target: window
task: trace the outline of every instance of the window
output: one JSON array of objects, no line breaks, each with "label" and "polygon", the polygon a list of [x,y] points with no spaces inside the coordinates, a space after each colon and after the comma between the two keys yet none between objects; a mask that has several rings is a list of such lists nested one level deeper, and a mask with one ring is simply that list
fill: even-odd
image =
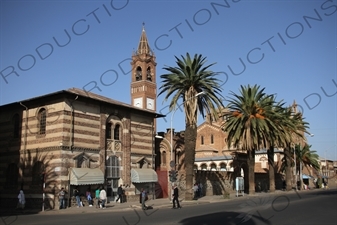
[{"label": "window", "polygon": [[226,171],[226,164],[224,163],[220,163],[220,171]]},{"label": "window", "polygon": [[19,114],[15,114],[13,117],[13,126],[14,124],[13,134],[14,138],[19,138],[20,134],[20,119]]},{"label": "window", "polygon": [[46,134],[46,111],[43,107],[42,109],[40,109],[38,114],[38,118],[39,124],[38,122],[39,128],[39,134]]},{"label": "window", "polygon": [[111,139],[112,135],[111,128],[112,130],[112,124],[111,123],[107,123],[106,128],[106,135],[107,139]]},{"label": "window", "polygon": [[112,157],[111,155],[107,161],[107,178],[119,178],[120,176],[120,160],[117,156],[113,155]]},{"label": "window", "polygon": [[197,171],[198,169],[198,167],[195,163],[193,167],[194,171]]},{"label": "window", "polygon": [[214,144],[214,137],[212,133],[211,136],[211,144]]},{"label": "window", "polygon": [[84,154],[80,155],[79,155],[77,159],[77,163],[76,167],[79,168],[90,168],[90,159]]},{"label": "window", "polygon": [[206,164],[202,164],[201,166],[201,170],[206,171],[207,169],[207,165]]},{"label": "window", "polygon": [[135,75],[136,81],[142,80],[142,71],[141,67],[137,67]]},{"label": "window", "polygon": [[147,79],[148,81],[152,81],[151,69],[149,66],[147,69]]},{"label": "window", "polygon": [[166,151],[163,151],[162,154],[162,165],[165,166],[166,164]]},{"label": "window", "polygon": [[216,164],[212,163],[211,166],[210,170],[212,171],[216,171]]},{"label": "window", "polygon": [[201,145],[204,145],[204,138],[205,137],[201,136]]},{"label": "window", "polygon": [[120,140],[120,125],[118,124],[116,124],[114,130],[114,140]]}]

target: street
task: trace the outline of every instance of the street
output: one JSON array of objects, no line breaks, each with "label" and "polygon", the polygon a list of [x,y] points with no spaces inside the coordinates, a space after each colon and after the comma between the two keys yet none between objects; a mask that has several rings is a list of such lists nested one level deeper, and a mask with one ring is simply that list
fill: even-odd
[{"label": "street", "polygon": [[296,224],[311,225],[337,225],[337,219],[336,213],[337,209],[337,189],[327,190],[304,191],[279,194],[266,194],[227,201],[195,205],[188,205],[180,209],[172,209],[167,206],[160,207],[144,211],[139,208],[135,209],[125,209],[117,211],[109,210],[103,210],[87,213],[81,213],[80,209],[77,213],[67,213],[61,214],[57,213],[43,214],[22,215],[2,217],[0,224],[11,225],[31,224],[38,225],[80,224],[83,225],[95,224],[138,225],[171,225],[175,224],[188,225],[232,225],[236,224],[249,225],[292,225]]}]

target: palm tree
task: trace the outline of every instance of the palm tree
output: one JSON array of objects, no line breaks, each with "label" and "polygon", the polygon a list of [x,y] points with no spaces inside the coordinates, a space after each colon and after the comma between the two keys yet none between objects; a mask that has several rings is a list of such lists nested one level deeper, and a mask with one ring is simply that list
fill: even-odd
[{"label": "palm tree", "polygon": [[273,95],[268,95],[264,92],[264,88],[262,89],[257,85],[252,86],[248,85],[247,87],[241,85],[240,95],[230,92],[233,97],[229,97],[229,101],[228,108],[230,112],[227,122],[223,125],[222,129],[228,133],[227,142],[228,140],[228,148],[232,145],[236,148],[247,151],[248,176],[249,186],[249,194],[255,193],[255,175],[254,171],[255,163],[255,151],[261,149],[265,148],[269,149],[271,146],[271,137],[276,135],[271,135],[274,125],[271,119],[274,115],[273,108],[275,104]]},{"label": "palm tree", "polygon": [[286,148],[287,144],[291,142],[291,132],[288,132],[293,130],[294,125],[290,119],[291,117],[291,111],[284,107],[285,102],[284,104],[283,100],[276,102],[275,96],[273,95],[270,97],[273,98],[274,105],[273,108],[272,113],[270,116],[271,124],[274,125],[270,127],[270,134],[269,139],[270,143],[270,147],[267,151],[269,167],[269,192],[275,192],[275,171],[274,154],[274,150],[275,146],[280,147],[284,147]]},{"label": "palm tree", "polygon": [[[306,144],[302,147],[301,145],[297,144],[294,149],[295,149],[296,161],[296,174],[298,170],[299,172],[300,179],[301,183],[301,190],[302,188],[302,172],[303,168],[306,167],[308,170],[309,171],[310,171],[309,167],[311,167],[315,169],[315,170],[319,170],[320,167],[318,162],[319,158],[318,154],[316,154],[316,151],[311,151],[310,148],[311,146],[307,145],[309,144]],[[301,167],[300,165],[303,165],[304,167]]]},{"label": "palm tree", "polygon": [[[170,112],[176,109],[178,100],[182,99],[185,115],[185,156],[186,186],[185,199],[189,200],[193,200],[192,186],[193,188],[193,169],[195,158],[195,152],[197,132],[197,116],[199,111],[203,117],[207,114],[211,114],[215,119],[219,117],[216,110],[223,107],[221,91],[220,80],[215,77],[221,73],[211,71],[208,69],[216,63],[205,65],[207,59],[200,54],[195,54],[193,58],[191,58],[188,52],[185,57],[181,55],[181,59],[175,56],[177,66],[173,67],[166,66],[162,69],[166,69],[169,73],[160,76],[163,83],[160,89],[160,95],[166,92],[165,99],[166,102],[171,95],[172,96],[169,106]],[[205,93],[196,98],[195,96],[201,92]]]},{"label": "palm tree", "polygon": [[283,124],[284,138],[285,136],[283,147],[284,145],[284,157],[282,160],[281,171],[285,171],[286,179],[286,190],[288,191],[292,189],[291,185],[292,173],[292,168],[294,164],[293,155],[291,151],[292,147],[291,146],[299,140],[304,139],[304,133],[308,133],[307,130],[309,127],[309,123],[306,122],[302,116],[302,114],[292,109],[297,106],[295,106],[294,104],[292,107],[285,108],[283,115]]}]

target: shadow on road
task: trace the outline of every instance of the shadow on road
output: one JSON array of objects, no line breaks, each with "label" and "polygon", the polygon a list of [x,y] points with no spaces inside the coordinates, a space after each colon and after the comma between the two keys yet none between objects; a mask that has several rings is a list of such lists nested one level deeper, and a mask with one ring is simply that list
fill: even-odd
[{"label": "shadow on road", "polygon": [[335,195],[336,197],[337,193],[337,189],[328,189],[326,190],[321,190],[313,192],[309,192],[309,195],[313,195],[324,196]]},{"label": "shadow on road", "polygon": [[[210,214],[187,218],[179,222],[179,224],[186,225],[240,225],[253,225],[262,224],[271,225],[271,222],[259,216],[251,215],[235,212],[217,212],[219,213],[214,213]],[[250,218],[253,217],[258,220],[259,220],[259,223],[256,223]]]}]

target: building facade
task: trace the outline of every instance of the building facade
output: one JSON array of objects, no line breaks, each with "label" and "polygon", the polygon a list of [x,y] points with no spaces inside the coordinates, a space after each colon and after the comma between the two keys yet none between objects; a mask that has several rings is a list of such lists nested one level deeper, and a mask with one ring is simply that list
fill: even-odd
[{"label": "building facade", "polygon": [[[7,204],[16,204],[17,193],[21,188],[26,192],[27,206],[40,207],[42,195],[46,198],[44,202],[46,208],[54,208],[58,205],[57,194],[61,187],[65,187],[70,199],[73,188],[78,185],[83,195],[88,188],[93,192],[97,187],[102,186],[107,190],[110,199],[114,197],[114,193],[119,185],[123,185],[127,199],[137,198],[140,188],[146,188],[150,193],[154,193],[154,183],[158,181],[154,168],[155,155],[154,151],[155,119],[164,116],[156,113],[155,56],[150,52],[144,28],[143,29],[138,49],[132,55],[131,104],[119,102],[110,98],[75,88],[60,91],[29,99],[0,106],[0,175],[1,204],[8,206]],[[67,203],[71,206],[71,200]]]}]

